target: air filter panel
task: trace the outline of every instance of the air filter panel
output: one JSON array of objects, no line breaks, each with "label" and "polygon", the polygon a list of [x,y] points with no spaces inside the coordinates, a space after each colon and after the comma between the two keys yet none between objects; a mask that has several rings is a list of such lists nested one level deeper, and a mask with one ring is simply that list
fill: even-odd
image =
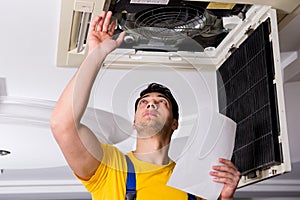
[{"label": "air filter panel", "polygon": [[266,168],[272,165],[280,164],[283,160],[278,136],[280,135],[280,127],[278,119],[278,115],[276,95],[276,84],[273,83],[274,78],[274,69],[272,44],[269,39],[270,31],[270,20],[265,20],[247,39],[223,64],[217,71],[218,77],[219,111],[237,122],[237,131],[234,151],[232,160],[239,169],[243,175],[253,176],[254,172],[261,169]]}]

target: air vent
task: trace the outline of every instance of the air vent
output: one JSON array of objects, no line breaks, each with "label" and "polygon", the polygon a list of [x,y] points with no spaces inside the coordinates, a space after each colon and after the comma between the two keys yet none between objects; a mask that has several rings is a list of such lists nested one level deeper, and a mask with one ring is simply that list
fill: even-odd
[{"label": "air vent", "polygon": [[58,45],[57,58],[57,66],[69,66],[78,67],[85,57],[87,52],[86,46],[86,42],[89,24],[92,18],[100,13],[104,5],[104,1],[92,0],[62,0],[61,3],[60,28]]}]

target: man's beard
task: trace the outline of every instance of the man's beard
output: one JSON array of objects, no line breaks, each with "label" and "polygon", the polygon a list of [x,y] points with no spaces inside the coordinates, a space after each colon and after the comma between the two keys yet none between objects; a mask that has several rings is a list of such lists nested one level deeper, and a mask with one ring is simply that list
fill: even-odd
[{"label": "man's beard", "polygon": [[149,120],[151,121],[142,122],[135,124],[135,128],[137,131],[138,137],[143,138],[147,138],[155,135],[161,132],[165,127],[165,122],[162,122],[154,120]]}]

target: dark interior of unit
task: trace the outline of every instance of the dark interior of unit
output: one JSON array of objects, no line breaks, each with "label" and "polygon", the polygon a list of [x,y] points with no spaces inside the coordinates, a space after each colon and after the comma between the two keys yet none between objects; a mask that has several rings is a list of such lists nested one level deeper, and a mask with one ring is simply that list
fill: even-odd
[{"label": "dark interior of unit", "polygon": [[241,174],[253,179],[256,175],[255,170],[267,168],[282,162],[281,147],[278,138],[280,131],[277,106],[276,85],[272,82],[275,78],[273,56],[272,43],[269,39],[270,29],[270,20],[268,19],[259,26],[247,39],[240,47],[236,49],[217,71],[219,109],[220,113],[224,114],[235,121],[237,123],[237,127],[234,150],[232,160],[241,172]]},{"label": "dark interior of unit", "polygon": [[128,0],[112,0],[109,8],[113,13],[118,22],[118,28],[116,31],[117,34],[124,30],[127,32],[127,36],[121,47],[122,48],[133,48],[138,50],[165,51],[195,51],[200,52],[207,47],[217,47],[226,36],[230,30],[226,30],[223,26],[222,17],[236,15],[243,19],[245,18],[245,15],[250,6],[243,4],[236,4],[230,9],[207,9],[209,2],[170,0],[167,5],[143,4],[133,4]]}]

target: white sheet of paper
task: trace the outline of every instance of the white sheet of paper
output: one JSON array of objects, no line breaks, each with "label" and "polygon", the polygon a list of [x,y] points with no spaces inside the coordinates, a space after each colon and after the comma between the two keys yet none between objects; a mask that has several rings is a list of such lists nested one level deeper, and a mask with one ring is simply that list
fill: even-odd
[{"label": "white sheet of paper", "polygon": [[222,189],[223,184],[213,182],[213,178],[209,173],[212,169],[212,165],[220,165],[218,158],[230,159],[233,151],[235,138],[236,124],[235,122],[225,116],[210,109],[204,109],[200,111],[196,125],[193,132],[189,137],[179,157],[176,162],[176,165],[167,185],[184,191],[209,200],[213,199],[213,200],[217,199]]}]

